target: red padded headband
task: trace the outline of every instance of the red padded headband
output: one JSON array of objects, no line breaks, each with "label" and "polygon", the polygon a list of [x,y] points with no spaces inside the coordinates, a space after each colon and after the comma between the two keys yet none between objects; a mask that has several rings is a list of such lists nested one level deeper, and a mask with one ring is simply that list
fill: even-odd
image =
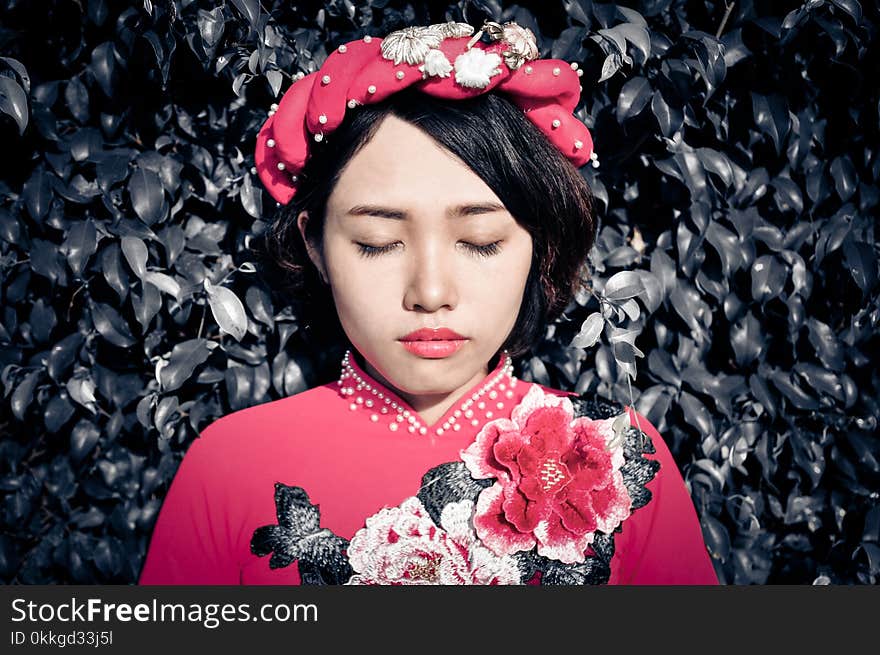
[{"label": "red padded headband", "polygon": [[[390,34],[383,39],[367,37],[340,46],[331,53],[318,71],[298,78],[273,110],[257,136],[255,162],[259,175],[272,197],[286,205],[296,193],[297,176],[308,159],[310,144],[327,138],[342,122],[346,111],[361,105],[376,103],[405,88],[412,87],[433,96],[448,99],[462,99],[494,91],[502,92],[526,113],[527,118],[543,132],[554,146],[579,168],[592,159],[594,166],[598,166],[589,129],[572,114],[580,98],[579,70],[576,64],[553,59],[537,60],[538,51],[532,32],[514,23],[487,23],[472,39],[473,26],[451,22],[425,27],[409,27]],[[489,45],[478,40],[485,30],[493,41]]]}]

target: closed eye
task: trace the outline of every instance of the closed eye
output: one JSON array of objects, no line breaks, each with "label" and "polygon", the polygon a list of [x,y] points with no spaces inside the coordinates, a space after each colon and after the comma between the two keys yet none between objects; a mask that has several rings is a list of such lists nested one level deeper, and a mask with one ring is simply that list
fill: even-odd
[{"label": "closed eye", "polygon": [[488,257],[497,254],[500,250],[499,244],[501,243],[501,239],[492,243],[480,245],[467,242],[461,242],[466,248],[475,254],[485,257]]},{"label": "closed eye", "polygon": [[[468,242],[461,242],[459,243],[472,253],[484,257],[488,257],[497,254],[500,250],[501,239],[494,242],[486,244],[476,244]],[[400,242],[394,242],[389,244],[378,246],[356,242],[361,255],[368,258],[378,256],[392,251],[396,249]]]},{"label": "closed eye", "polygon": [[395,249],[399,242],[395,242],[381,246],[375,246],[358,242],[356,243],[362,256],[367,257],[375,257]]}]

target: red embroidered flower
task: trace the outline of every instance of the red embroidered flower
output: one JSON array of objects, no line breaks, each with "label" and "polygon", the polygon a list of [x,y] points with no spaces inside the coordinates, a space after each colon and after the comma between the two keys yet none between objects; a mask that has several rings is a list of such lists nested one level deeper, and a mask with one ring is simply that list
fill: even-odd
[{"label": "red embroidered flower", "polygon": [[487,547],[500,556],[530,549],[537,545],[537,554],[566,563],[582,562],[597,530],[610,534],[632,512],[632,501],[626,489],[620,469],[624,463],[622,444],[617,442],[613,425],[619,417],[603,420],[574,417],[572,404],[567,398],[546,393],[536,384],[513,411],[510,419],[498,419],[486,424],[469,447],[460,453],[473,478],[495,478],[498,482],[480,492],[473,524],[478,537]]}]

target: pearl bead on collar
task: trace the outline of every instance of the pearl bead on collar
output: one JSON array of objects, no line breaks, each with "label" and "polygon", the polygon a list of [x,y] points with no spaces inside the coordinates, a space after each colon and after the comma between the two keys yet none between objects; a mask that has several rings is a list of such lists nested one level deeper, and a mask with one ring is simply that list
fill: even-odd
[{"label": "pearl bead on collar", "polygon": [[[425,435],[429,430],[416,415],[394,397],[390,397],[361,376],[352,365],[351,352],[347,350],[342,360],[342,369],[337,385],[342,396],[350,398],[355,396],[348,406],[351,411],[366,410],[370,411],[369,419],[373,422],[385,421],[390,431],[405,429],[411,433]],[[460,431],[463,424],[477,427],[483,422],[495,418],[494,411],[505,409],[505,401],[501,399],[502,394],[508,400],[513,398],[517,380],[513,374],[513,364],[506,351],[502,354],[503,362],[496,372],[478,389],[465,398],[449,415],[448,419],[432,429],[438,436],[449,430]]]}]

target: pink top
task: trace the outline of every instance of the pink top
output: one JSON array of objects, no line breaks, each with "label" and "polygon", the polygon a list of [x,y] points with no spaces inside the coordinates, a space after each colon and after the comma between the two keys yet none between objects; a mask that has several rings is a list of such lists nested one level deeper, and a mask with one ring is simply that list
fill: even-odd
[{"label": "pink top", "polygon": [[[276,482],[305,489],[312,504],[320,507],[320,526],[349,541],[370,517],[385,507],[397,506],[417,492],[424,474],[437,465],[461,460],[460,451],[470,445],[485,422],[511,415],[511,410],[534,385],[511,377],[503,361],[432,426],[420,424],[418,415],[405,401],[366,374],[352,359],[341,380],[283,399],[231,413],[209,425],[187,451],[158,516],[139,584],[300,584],[297,562],[271,570],[268,556],[259,557],[251,552],[251,538],[259,527],[278,523],[274,494]],[[689,492],[665,442],[652,425],[639,414],[640,427],[652,440],[657,453],[645,457],[659,461],[660,469],[646,486],[654,497],[622,522],[622,532],[614,534],[615,552],[611,561],[610,584],[718,584]],[[346,392],[359,379],[364,388]],[[572,395],[542,387],[546,393]],[[485,387],[485,395],[468,400]],[[629,408],[631,422],[636,413]]]}]

